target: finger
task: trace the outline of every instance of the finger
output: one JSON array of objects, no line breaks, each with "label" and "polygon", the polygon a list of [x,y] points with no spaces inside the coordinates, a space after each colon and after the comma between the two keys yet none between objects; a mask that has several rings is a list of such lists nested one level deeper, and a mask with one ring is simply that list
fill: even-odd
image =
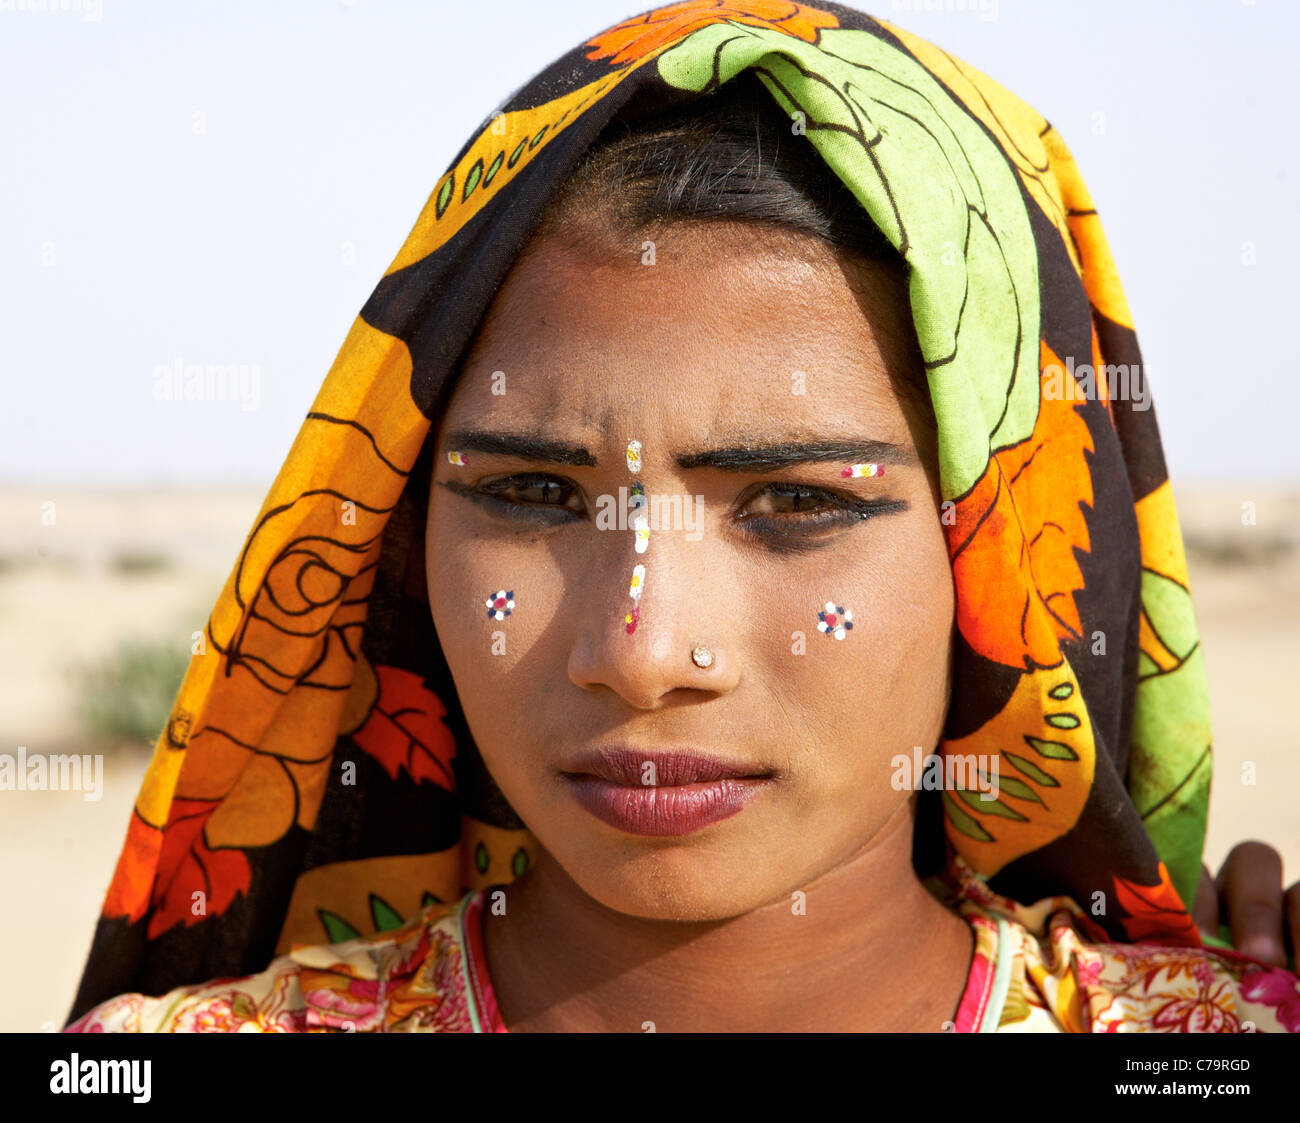
[{"label": "finger", "polygon": [[1208,868],[1203,864],[1193,909],[1193,918],[1198,928],[1206,935],[1218,936],[1219,918],[1218,907],[1219,895],[1217,886]]},{"label": "finger", "polygon": [[1293,961],[1300,962],[1300,881],[1296,881],[1286,892],[1284,899],[1284,909],[1287,920],[1287,930],[1289,934],[1291,952]]},{"label": "finger", "polygon": [[1217,880],[1222,900],[1220,905],[1226,912],[1234,946],[1243,953],[1270,964],[1281,966],[1285,963],[1282,938],[1283,893],[1282,888],[1282,860],[1277,851],[1260,841],[1247,841],[1236,845],[1226,858]]}]

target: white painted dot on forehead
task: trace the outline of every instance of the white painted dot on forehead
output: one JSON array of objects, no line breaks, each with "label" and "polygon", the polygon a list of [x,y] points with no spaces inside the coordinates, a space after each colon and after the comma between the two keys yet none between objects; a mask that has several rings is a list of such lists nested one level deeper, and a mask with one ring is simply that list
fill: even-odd
[{"label": "white painted dot on forehead", "polygon": [[638,564],[634,568],[629,589],[629,595],[634,603],[633,611],[625,616],[626,633],[629,635],[633,634],[639,621],[640,611],[640,598],[645,584],[646,566]]},{"label": "white painted dot on forehead", "polygon": [[[650,527],[647,511],[648,505],[644,487],[639,480],[634,480],[631,489],[630,508],[633,513],[631,525],[634,532],[634,549],[637,554],[644,554],[648,548],[650,537]],[[626,634],[633,635],[639,621],[640,611],[640,598],[644,582],[646,570],[644,565],[637,565],[634,569],[629,594],[634,602],[632,611],[624,616]],[[640,472],[642,464],[641,456],[642,444],[639,440],[631,439],[626,446],[626,461],[628,468],[634,475]]]},{"label": "white painted dot on forehead", "polygon": [[633,513],[632,526],[635,535],[634,546],[636,553],[641,554],[645,553],[648,547],[650,538],[650,526],[647,511],[647,498],[642,484],[638,481],[634,481],[631,490],[630,507]]}]

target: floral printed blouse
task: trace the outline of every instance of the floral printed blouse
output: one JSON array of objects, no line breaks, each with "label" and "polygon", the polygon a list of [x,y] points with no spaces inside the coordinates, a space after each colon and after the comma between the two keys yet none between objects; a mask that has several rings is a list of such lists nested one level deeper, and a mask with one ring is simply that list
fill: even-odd
[{"label": "floral printed blouse", "polygon": [[[995,894],[958,859],[954,860],[948,898],[974,929],[976,946],[959,1006],[944,1030],[962,1032],[1300,1032],[1300,977],[1229,950],[1099,942],[1100,931],[1072,899],[1052,896],[1028,907]],[[303,947],[276,959],[263,972],[178,988],[160,997],[124,993],[83,1014],[66,1032],[506,1032],[486,969],[483,947],[483,914],[493,890],[481,888],[456,901],[433,905],[399,929],[338,944]]]}]

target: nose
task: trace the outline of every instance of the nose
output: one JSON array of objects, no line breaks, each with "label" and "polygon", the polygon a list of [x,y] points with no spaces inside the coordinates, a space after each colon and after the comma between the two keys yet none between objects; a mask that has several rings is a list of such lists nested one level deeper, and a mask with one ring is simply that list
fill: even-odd
[{"label": "nose", "polygon": [[[598,562],[588,568],[585,580],[571,592],[576,627],[568,665],[570,681],[587,690],[609,689],[637,709],[650,710],[725,694],[735,689],[741,673],[740,653],[729,643],[724,573],[728,568],[712,555],[722,546],[707,535],[692,542],[681,529],[653,529],[647,550],[639,555],[634,549],[631,532],[603,532]],[[630,592],[634,568],[640,564],[646,569],[638,600]],[[625,618],[635,611],[635,626],[630,632]],[[698,660],[693,655],[702,647]]]}]

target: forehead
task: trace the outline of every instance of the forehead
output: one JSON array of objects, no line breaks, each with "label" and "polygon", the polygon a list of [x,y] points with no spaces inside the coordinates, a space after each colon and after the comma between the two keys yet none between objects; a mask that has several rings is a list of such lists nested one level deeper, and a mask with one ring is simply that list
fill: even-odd
[{"label": "forehead", "polygon": [[[651,428],[702,430],[770,429],[779,434],[825,435],[829,428],[903,421],[889,372],[904,378],[900,365],[912,361],[899,318],[909,316],[902,284],[884,274],[863,279],[817,239],[772,236],[751,224],[724,224],[706,231],[697,225],[667,230],[628,246],[578,248],[553,237],[536,240],[514,266],[480,325],[448,409],[448,418],[502,421],[544,418],[600,433],[632,423]],[[653,264],[645,243],[653,240]]]}]

